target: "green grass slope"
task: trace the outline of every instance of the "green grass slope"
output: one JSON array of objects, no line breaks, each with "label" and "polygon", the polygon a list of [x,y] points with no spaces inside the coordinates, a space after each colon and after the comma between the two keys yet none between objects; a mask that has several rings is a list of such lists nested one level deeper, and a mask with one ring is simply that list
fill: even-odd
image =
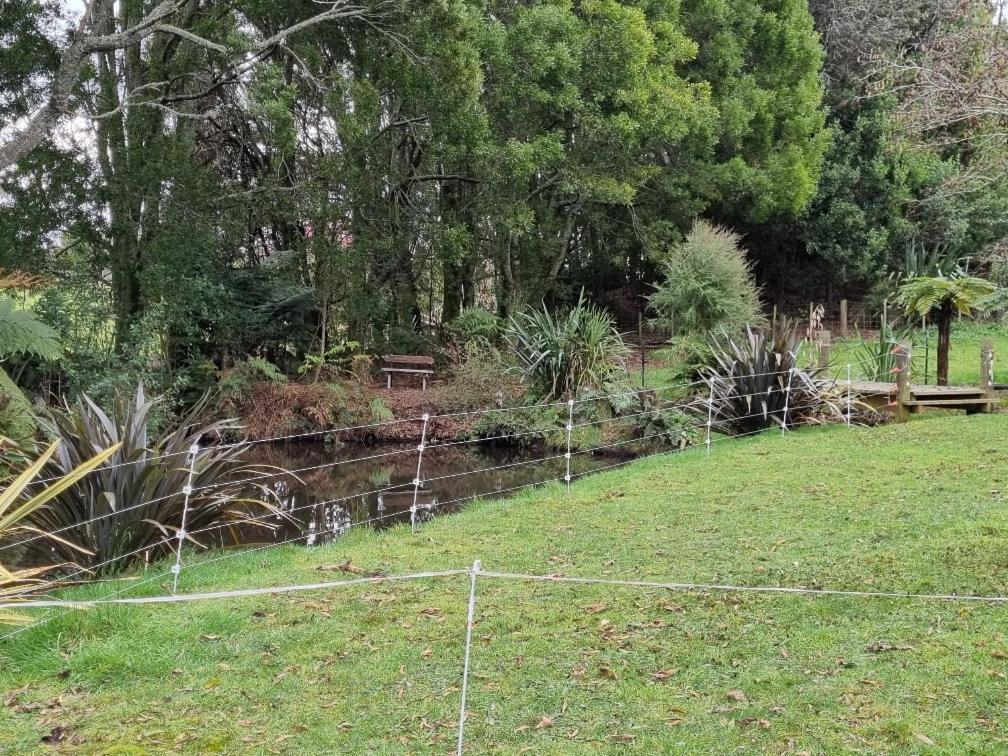
[{"label": "green grass slope", "polygon": [[[478,584],[467,737],[468,753],[723,753],[732,752],[985,753],[1008,750],[1008,605],[652,589],[482,580]],[[874,429],[828,428],[717,443],[708,459],[701,450],[648,460],[574,484],[569,496],[558,487],[504,502],[484,503],[427,525],[417,532],[358,533],[326,548],[266,550],[200,566],[200,557],[188,554],[181,588],[193,591],[344,579],[347,573],[321,569],[345,563],[392,573],[466,567],[478,556],[487,570],[635,579],[969,594],[1008,594],[1008,425],[1004,416],[950,417]],[[445,753],[454,745],[469,578],[460,576],[419,582],[374,584],[329,591],[166,606],[112,607],[67,614],[0,644],[0,752],[50,752],[44,736],[62,737],[58,748],[71,753],[255,752],[272,753]]]}]

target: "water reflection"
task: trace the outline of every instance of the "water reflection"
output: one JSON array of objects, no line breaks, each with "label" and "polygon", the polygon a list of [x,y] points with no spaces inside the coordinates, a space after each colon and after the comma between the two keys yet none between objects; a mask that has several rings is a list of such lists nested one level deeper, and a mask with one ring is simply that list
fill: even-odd
[{"label": "water reflection", "polygon": [[[435,446],[425,450],[418,489],[414,492],[414,479],[417,473],[417,445],[344,446],[334,450],[321,444],[257,446],[248,455],[249,462],[298,472],[273,478],[268,481],[284,516],[267,518],[273,529],[245,525],[220,534],[220,547],[240,543],[297,542],[316,546],[345,534],[353,526],[369,526],[380,530],[401,523],[409,523],[415,496],[417,522],[459,510],[475,498],[500,498],[537,483],[562,480],[566,470],[562,452],[473,445]],[[612,464],[620,458],[574,455],[570,466],[575,476]]]}]

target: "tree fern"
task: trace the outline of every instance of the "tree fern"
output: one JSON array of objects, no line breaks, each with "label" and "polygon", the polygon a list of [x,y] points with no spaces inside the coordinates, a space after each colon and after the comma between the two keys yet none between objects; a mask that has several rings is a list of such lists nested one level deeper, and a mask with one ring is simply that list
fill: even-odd
[{"label": "tree fern", "polygon": [[61,351],[58,335],[53,329],[41,322],[29,311],[16,308],[13,300],[8,297],[0,297],[0,359],[15,354],[31,354],[47,359],[53,359],[59,356]]}]

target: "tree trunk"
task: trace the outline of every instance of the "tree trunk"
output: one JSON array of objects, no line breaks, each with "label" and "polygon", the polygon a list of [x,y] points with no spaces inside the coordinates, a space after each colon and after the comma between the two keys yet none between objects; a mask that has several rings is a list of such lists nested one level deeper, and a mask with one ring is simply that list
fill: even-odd
[{"label": "tree trunk", "polygon": [[948,386],[949,359],[951,336],[951,330],[953,319],[953,311],[951,302],[945,302],[938,311],[937,318],[938,337],[937,356],[937,384],[943,386]]}]

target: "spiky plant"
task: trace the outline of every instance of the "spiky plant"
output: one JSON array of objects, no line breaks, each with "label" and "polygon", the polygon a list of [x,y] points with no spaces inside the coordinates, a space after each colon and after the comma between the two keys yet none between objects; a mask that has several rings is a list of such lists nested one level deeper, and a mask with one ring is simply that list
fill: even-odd
[{"label": "spiky plant", "polygon": [[937,358],[937,381],[939,385],[948,385],[948,373],[952,323],[956,314],[970,315],[984,299],[990,296],[998,287],[985,279],[963,276],[944,277],[940,276],[918,276],[907,281],[899,288],[898,299],[909,315],[920,317],[931,315],[937,327],[938,333]]},{"label": "spiky plant", "polygon": [[[106,461],[120,449],[117,445],[98,453],[48,485],[42,486],[32,495],[26,493],[34,480],[56,452],[61,442],[56,441],[40,456],[11,481],[6,482],[6,487],[0,494],[0,542],[12,537],[35,534],[35,529],[23,524],[31,515]],[[12,570],[0,565],[0,601],[9,600],[30,590],[40,576],[53,568],[49,566]],[[0,611],[0,624],[14,624],[29,621],[24,615]],[[59,536],[51,536],[52,542],[60,542]],[[66,546],[72,547],[71,542],[64,542]]]},{"label": "spiky plant", "polygon": [[186,530],[188,543],[202,546],[220,538],[220,528],[204,529],[250,521],[258,507],[277,511],[265,501],[268,489],[253,482],[265,475],[264,468],[245,465],[242,460],[247,444],[209,445],[237,427],[233,421],[225,420],[203,425],[199,420],[206,408],[206,396],[189,414],[155,438],[148,434],[148,417],[156,402],[147,399],[141,385],[133,399],[118,398],[109,415],[85,395],[63,412],[51,412],[42,421],[48,432],[64,442],[44,467],[46,477],[62,476],[93,455],[96,450],[118,445],[117,451],[104,466],[60,491],[47,505],[29,514],[26,522],[40,532],[61,534],[59,542],[32,541],[41,557],[76,563],[99,574],[119,570],[138,560],[155,559],[170,552],[181,524],[189,473],[189,449],[198,446],[193,465]]},{"label": "spiky plant", "polygon": [[840,417],[840,409],[829,396],[831,382],[823,378],[826,369],[801,369],[798,364],[798,354],[802,341],[791,324],[784,322],[771,331],[747,327],[744,338],[738,339],[723,331],[711,339],[712,363],[700,371],[707,386],[706,395],[693,405],[704,420],[709,412],[714,430],[734,435],[751,433],[777,426],[821,421],[825,417]]},{"label": "spiky plant", "polygon": [[518,360],[521,371],[531,382],[533,391],[543,398],[571,397],[586,388],[600,388],[625,372],[629,349],[611,317],[602,310],[588,303],[583,290],[576,306],[565,314],[553,316],[545,307],[522,312],[510,319],[506,334],[507,341]]},{"label": "spiky plant", "polygon": [[905,326],[901,328],[895,328],[888,324],[883,324],[876,339],[868,340],[862,340],[854,347],[853,356],[861,376],[872,381],[893,382],[896,365],[895,345],[902,342],[914,342],[916,334],[912,326]]}]

